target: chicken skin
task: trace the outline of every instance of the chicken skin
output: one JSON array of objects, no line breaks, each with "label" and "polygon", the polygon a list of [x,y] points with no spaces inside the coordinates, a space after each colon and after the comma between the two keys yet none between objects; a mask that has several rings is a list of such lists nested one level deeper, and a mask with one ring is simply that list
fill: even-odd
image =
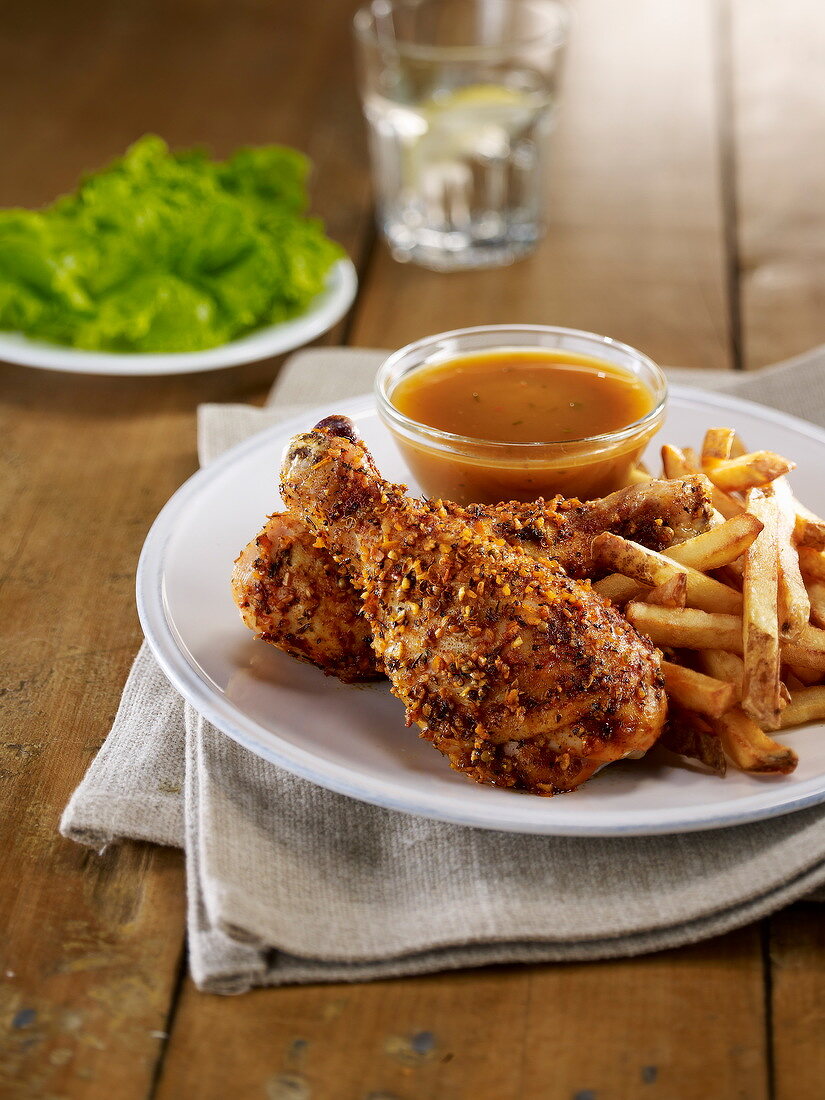
[{"label": "chicken skin", "polygon": [[359,594],[375,652],[406,712],[408,724],[416,723],[454,768],[481,782],[544,794],[572,790],[611,761],[643,754],[659,736],[667,708],[657,651],[585,583],[567,576],[557,561],[539,560],[496,535],[491,520],[454,506],[449,508],[409,498],[401,487],[382,480],[345,418],[327,418],[314,431],[297,436],[287,449],[282,470],[282,495],[287,505],[346,572]]},{"label": "chicken skin", "polygon": [[609,531],[659,552],[707,529],[711,522],[712,508],[709,482],[702,474],[677,480],[653,480],[621,489],[604,498],[588,502],[557,497],[549,501],[540,500],[530,503],[514,502],[491,505],[470,505],[464,511],[491,520],[496,535],[541,559],[552,558],[560,563],[570,576],[592,578],[596,570],[592,549],[592,539],[599,533]]},{"label": "chicken skin", "polygon": [[[247,626],[265,640],[293,656],[311,663],[346,682],[377,679],[383,674],[371,646],[369,629],[362,615],[361,602],[349,579],[297,516],[283,513],[273,515],[237,559],[232,581],[233,595]],[[474,505],[463,510],[450,503],[421,502],[427,507],[491,522],[495,535],[540,560],[556,559],[572,577],[593,577],[595,567],[590,546],[595,535],[607,530],[659,551],[707,528],[711,513],[710,498],[701,476],[682,480],[656,481],[623,489],[601,500],[584,503],[559,497],[547,502]]]},{"label": "chicken skin", "polygon": [[312,663],[346,683],[377,679],[383,675],[372,648],[370,630],[362,615],[359,595],[329,554],[313,545],[316,539],[295,515],[283,513],[270,516],[262,531],[248,544],[236,561],[232,577],[233,595],[246,625],[260,637],[295,657]]}]

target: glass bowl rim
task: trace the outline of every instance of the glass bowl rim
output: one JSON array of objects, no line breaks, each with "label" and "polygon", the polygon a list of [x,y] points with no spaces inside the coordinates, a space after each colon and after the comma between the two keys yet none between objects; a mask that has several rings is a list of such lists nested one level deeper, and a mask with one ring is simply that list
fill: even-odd
[{"label": "glass bowl rim", "polygon": [[[379,35],[375,34],[371,24],[375,8],[382,0],[367,0],[352,15],[353,30],[357,39],[366,44],[373,44],[400,57],[407,57],[420,60],[451,60],[455,61],[504,56],[515,49],[533,46],[545,41],[554,50],[564,47],[569,37],[572,14],[568,0],[526,0],[554,10],[559,20],[558,26],[551,31],[545,31],[495,44],[481,45],[440,46],[395,39],[390,43],[383,43]],[[399,6],[411,8],[423,5],[429,0],[383,0],[387,7]]]},{"label": "glass bowl rim", "polygon": [[[376,374],[374,389],[379,413],[392,424],[414,434],[430,437],[433,442],[451,445],[451,449],[463,446],[518,453],[525,455],[548,449],[564,449],[576,444],[618,444],[637,434],[641,434],[663,414],[668,398],[668,381],[663,371],[652,359],[629,344],[589,331],[557,326],[522,324],[504,324],[466,327],[437,333],[407,344],[393,352],[383,361]],[[407,416],[393,405],[387,385],[390,373],[401,359],[438,341],[486,333],[503,335],[516,332],[523,333],[548,333],[592,340],[603,347],[611,347],[640,361],[652,374],[658,386],[658,392],[653,392],[655,403],[652,409],[642,417],[621,428],[608,432],[566,440],[517,442],[489,440],[444,431]],[[478,350],[479,355],[485,350],[496,351],[495,347]],[[459,352],[453,358],[460,358],[463,353]],[[501,347],[508,347],[503,341]]]}]

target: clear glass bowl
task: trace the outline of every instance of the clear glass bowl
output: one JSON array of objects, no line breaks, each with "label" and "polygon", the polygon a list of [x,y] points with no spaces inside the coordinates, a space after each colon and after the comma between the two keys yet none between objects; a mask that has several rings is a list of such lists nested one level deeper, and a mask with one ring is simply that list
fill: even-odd
[{"label": "clear glass bowl", "polygon": [[[666,411],[667,383],[662,370],[644,354],[623,343],[585,331],[538,325],[499,325],[454,330],[419,340],[392,354],[379,369],[375,385],[378,413],[394,438],[413,476],[427,496],[468,504],[518,500],[527,501],[560,494],[585,500],[602,496],[628,483],[632,469],[650,439],[662,426]],[[393,392],[401,380],[416,370],[468,355],[509,349],[565,351],[598,359],[637,377],[651,392],[652,408],[644,417],[620,429],[603,434],[559,442],[511,443],[478,439],[447,432],[419,422],[400,412],[393,403]]]}]

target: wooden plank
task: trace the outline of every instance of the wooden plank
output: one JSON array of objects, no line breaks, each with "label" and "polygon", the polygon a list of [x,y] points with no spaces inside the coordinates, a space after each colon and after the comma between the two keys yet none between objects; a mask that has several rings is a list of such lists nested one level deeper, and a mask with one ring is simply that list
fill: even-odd
[{"label": "wooden plank", "polygon": [[54,381],[48,401],[39,396],[32,372],[3,369],[4,405],[0,420],[6,463],[0,512],[6,537],[2,556],[0,677],[8,689],[1,714],[4,776],[0,794],[0,922],[4,930],[0,966],[4,1006],[2,1071],[27,1083],[27,1096],[60,1095],[87,1079],[112,1095],[143,1097],[150,1080],[183,947],[182,865],[177,853],[128,846],[102,858],[57,836],[60,810],[107,733],[140,634],[134,609],[134,570],[140,544],[153,514],[192,466],[192,434],[182,410],[155,418],[151,388],[131,391],[131,417],[111,417],[123,398],[114,383]]},{"label": "wooden plank", "polygon": [[792,907],[771,919],[770,952],[772,964],[772,1006],[774,1029],[775,1100],[820,1100],[825,1078],[825,1046],[821,1040],[825,1031],[825,927],[822,904],[811,903]]},{"label": "wooden plank", "polygon": [[804,351],[825,341],[825,209],[821,200],[825,189],[825,151],[821,137],[825,128],[825,89],[821,78],[825,61],[825,22],[819,0],[792,0],[778,5],[770,0],[731,0],[732,90],[737,178],[738,235],[740,259],[744,361],[747,368],[757,368]]},{"label": "wooden plank", "polygon": [[377,346],[396,345],[441,330],[473,324],[516,322],[551,323],[601,332],[633,344],[663,363],[722,368],[730,366],[723,211],[714,66],[715,6],[706,0],[644,0],[618,5],[608,0],[583,0],[577,5],[547,194],[548,233],[535,255],[507,269],[440,275],[394,263],[382,247],[372,267],[352,338],[353,343]]},{"label": "wooden plank", "polygon": [[[149,1091],[179,973],[184,931],[182,863],[178,852],[128,844],[101,857],[58,837],[59,814],[109,728],[140,633],[134,606],[134,571],[144,535],[163,503],[196,467],[194,413],[198,401],[246,401],[263,393],[277,368],[272,361],[231,370],[161,379],[97,379],[0,365],[0,519],[4,536],[0,545],[0,905],[0,1093],[23,1097],[83,1095],[142,1099]],[[243,142],[283,141],[302,146],[316,160],[315,210],[327,217],[330,230],[357,256],[369,222],[360,120],[340,90],[349,80],[348,0],[319,22],[308,5],[237,5],[230,14],[220,2],[84,0],[69,6],[35,0],[8,13],[0,46],[0,124],[7,153],[0,165],[0,204],[37,205],[72,185],[81,170],[101,164],[146,130],[156,130],[175,144],[207,142],[221,155]]]},{"label": "wooden plank", "polygon": [[[2,923],[7,930],[0,954],[0,1093],[7,1097],[102,1096],[144,1097],[147,1093],[157,1056],[162,1047],[171,992],[180,962],[184,908],[181,886],[181,857],[177,851],[132,844],[114,848],[100,858],[55,837],[57,807],[37,789],[53,776],[28,774],[28,783],[18,785],[19,797],[27,799],[28,813],[16,824],[17,858],[4,859]],[[18,757],[24,769],[36,750],[27,742]],[[65,751],[87,760],[90,752],[71,742]],[[37,763],[50,764],[43,750]],[[4,845],[11,841],[5,828]]]},{"label": "wooden plank", "polygon": [[[280,1099],[316,1097],[376,1098],[533,1100],[606,1097],[677,1097],[681,1100],[755,1100],[766,1096],[763,1056],[761,976],[756,932],[750,930],[703,945],[635,960],[562,966],[496,968],[363,985],[318,986],[259,992],[246,996],[237,1009],[218,998],[201,996],[187,983],[173,1030],[157,1100],[197,1095],[200,1100],[219,1100],[231,1093]],[[219,1044],[222,1056],[204,1068],[202,1053],[211,1044]],[[734,1019],[748,1021],[742,1030],[730,1027]]]}]

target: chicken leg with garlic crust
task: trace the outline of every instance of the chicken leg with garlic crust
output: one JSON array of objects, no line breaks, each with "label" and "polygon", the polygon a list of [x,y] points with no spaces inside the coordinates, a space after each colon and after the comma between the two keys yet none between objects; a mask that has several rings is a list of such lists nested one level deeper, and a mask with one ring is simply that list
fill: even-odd
[{"label": "chicken leg with garlic crust", "polygon": [[567,576],[557,561],[539,560],[496,535],[491,519],[468,510],[411,499],[399,486],[383,481],[345,418],[329,418],[313,431],[296,437],[288,447],[282,470],[282,494],[285,502],[347,574],[360,595],[374,650],[408,716],[456,768],[478,781],[542,793],[572,790],[606,763],[646,752],[661,732],[666,703],[656,650],[586,583]]},{"label": "chicken leg with garlic crust", "polygon": [[[297,658],[308,661],[345,682],[375,679],[383,675],[371,647],[369,628],[362,615],[360,598],[346,575],[297,516],[281,512],[273,515],[236,560],[232,581],[233,595],[247,626],[265,640]],[[711,515],[710,498],[702,476],[680,480],[651,482],[622,489],[603,499],[584,503],[559,497],[547,502],[476,505],[458,511],[492,523],[495,535],[540,560],[556,559],[572,577],[590,577],[595,568],[590,548],[593,536],[607,530],[659,551],[706,529]],[[455,511],[455,504],[425,505]]]},{"label": "chicken leg with garlic crust", "polygon": [[233,595],[247,626],[263,640],[299,659],[310,662],[346,683],[373,680],[384,676],[372,649],[370,629],[361,613],[361,600],[346,574],[326,551],[316,546],[316,539],[297,516],[287,513],[271,515],[261,532],[248,544],[236,560],[232,578]]}]

